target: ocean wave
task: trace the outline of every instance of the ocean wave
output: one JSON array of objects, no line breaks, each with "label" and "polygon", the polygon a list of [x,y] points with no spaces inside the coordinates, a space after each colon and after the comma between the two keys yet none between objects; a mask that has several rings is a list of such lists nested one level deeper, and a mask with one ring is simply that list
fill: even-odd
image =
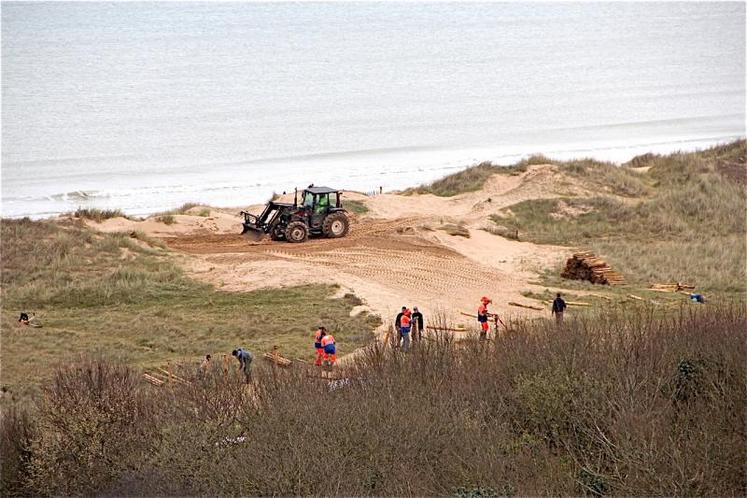
[{"label": "ocean wave", "polygon": [[75,191],[53,194],[44,197],[50,200],[59,201],[87,201],[99,198],[108,198],[110,195],[97,190],[75,190]]}]

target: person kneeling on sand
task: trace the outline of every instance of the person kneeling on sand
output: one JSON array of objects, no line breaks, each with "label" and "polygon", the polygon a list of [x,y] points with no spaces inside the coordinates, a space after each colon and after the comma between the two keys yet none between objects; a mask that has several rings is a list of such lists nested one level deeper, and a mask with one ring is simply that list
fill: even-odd
[{"label": "person kneeling on sand", "polygon": [[240,368],[243,372],[245,379],[246,383],[250,383],[252,379],[251,365],[253,358],[253,354],[240,348],[232,351],[232,355],[237,358],[240,364]]}]

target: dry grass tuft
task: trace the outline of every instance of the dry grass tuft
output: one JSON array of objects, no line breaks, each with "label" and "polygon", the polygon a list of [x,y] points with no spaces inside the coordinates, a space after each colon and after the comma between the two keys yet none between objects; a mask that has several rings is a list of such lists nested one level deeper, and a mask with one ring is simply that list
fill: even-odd
[{"label": "dry grass tuft", "polygon": [[82,219],[88,219],[100,223],[107,219],[118,217],[127,217],[121,210],[117,209],[105,210],[94,208],[78,208],[74,213],[74,217]]}]

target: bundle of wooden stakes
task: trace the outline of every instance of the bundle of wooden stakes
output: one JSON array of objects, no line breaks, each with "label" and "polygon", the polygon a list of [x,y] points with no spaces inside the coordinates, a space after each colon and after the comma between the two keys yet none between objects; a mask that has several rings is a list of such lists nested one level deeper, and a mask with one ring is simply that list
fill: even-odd
[{"label": "bundle of wooden stakes", "polygon": [[695,289],[695,285],[686,284],[677,282],[675,283],[658,284],[656,283],[652,284],[649,288],[650,290],[660,292],[668,292],[672,293],[686,291],[691,291]]},{"label": "bundle of wooden stakes", "polygon": [[281,355],[279,349],[276,345],[271,352],[264,352],[263,357],[276,365],[283,367],[287,367],[292,364],[292,360],[288,359]]},{"label": "bundle of wooden stakes", "polygon": [[561,274],[563,278],[589,281],[595,284],[614,285],[624,284],[624,277],[620,274],[612,269],[605,261],[589,251],[575,253],[568,259],[565,267]]}]

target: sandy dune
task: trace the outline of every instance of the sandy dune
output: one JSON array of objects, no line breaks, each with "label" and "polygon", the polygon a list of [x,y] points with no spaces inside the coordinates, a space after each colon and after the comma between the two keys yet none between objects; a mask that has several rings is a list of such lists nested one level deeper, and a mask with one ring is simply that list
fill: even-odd
[{"label": "sandy dune", "polygon": [[[429,195],[409,195],[387,194],[371,197],[347,191],[343,198],[364,201],[370,211],[363,217],[354,216],[350,234],[342,240],[314,239],[299,245],[267,240],[253,244],[240,235],[239,209],[211,209],[210,216],[195,216],[205,208],[197,208],[184,215],[175,215],[175,224],[167,225],[152,218],[142,221],[112,219],[92,226],[103,231],[139,231],[163,239],[171,249],[182,253],[181,260],[191,274],[224,290],[248,290],[313,283],[335,283],[365,300],[365,308],[383,317],[386,325],[402,305],[417,305],[427,314],[443,313],[456,324],[473,325],[472,320],[461,315],[459,311],[474,311],[481,296],[487,295],[494,299],[493,308],[504,316],[548,316],[548,312],[511,307],[509,301],[537,304],[520,295],[523,290],[542,290],[529,283],[536,280],[539,272],[556,264],[568,256],[570,249],[508,240],[482,230],[490,214],[523,200],[583,194],[587,193],[551,165],[540,165],[518,175],[493,175],[479,191],[448,198]],[[468,228],[470,238],[450,235],[438,228],[447,222],[457,223]],[[280,200],[292,202],[293,194],[288,194]],[[256,213],[262,206],[254,206],[247,209]]]}]

